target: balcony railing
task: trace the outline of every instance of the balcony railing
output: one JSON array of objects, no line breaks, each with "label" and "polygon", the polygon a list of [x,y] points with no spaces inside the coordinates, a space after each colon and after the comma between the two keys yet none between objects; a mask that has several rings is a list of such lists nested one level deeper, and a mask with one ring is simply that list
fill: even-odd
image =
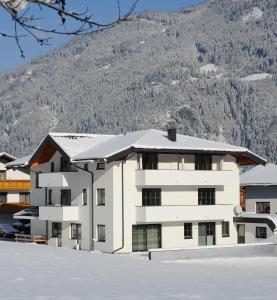
[{"label": "balcony railing", "polygon": [[39,209],[39,220],[57,221],[61,222],[62,221],[79,221],[79,207],[77,206],[40,206]]},{"label": "balcony railing", "polygon": [[0,190],[3,191],[22,191],[20,190],[27,191],[31,189],[31,187],[30,180],[17,180],[13,179],[15,180],[0,180]]},{"label": "balcony railing", "polygon": [[150,223],[173,222],[201,221],[218,220],[224,220],[233,218],[233,211],[234,205],[228,205],[179,205],[175,206],[171,205],[163,206],[140,206],[136,207],[136,223]]},{"label": "balcony railing", "polygon": [[53,173],[55,172],[51,173],[43,173],[39,174],[39,186],[42,187],[67,187],[73,184],[76,184],[76,182],[78,174],[77,172],[61,172]]},{"label": "balcony railing", "polygon": [[187,186],[195,185],[200,186],[214,186],[235,185],[235,184],[239,185],[239,176],[235,176],[233,171],[200,171],[178,170],[136,170],[136,186],[148,186],[146,185],[154,186],[159,186],[163,185],[172,186],[180,185]]}]

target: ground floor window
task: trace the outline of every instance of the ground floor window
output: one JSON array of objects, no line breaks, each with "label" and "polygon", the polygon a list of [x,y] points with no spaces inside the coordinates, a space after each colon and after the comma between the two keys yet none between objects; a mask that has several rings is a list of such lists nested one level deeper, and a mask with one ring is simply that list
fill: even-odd
[{"label": "ground floor window", "polygon": [[98,231],[98,241],[101,242],[105,242],[106,240],[105,225],[97,225]]},{"label": "ground floor window", "polygon": [[56,237],[61,237],[62,233],[62,225],[61,223],[53,222],[52,225],[52,237],[58,238]]},{"label": "ground floor window", "polygon": [[222,223],[222,237],[228,237],[230,236],[229,223],[230,222],[224,221]]},{"label": "ground floor window", "polygon": [[184,226],[184,239],[192,239],[192,223],[185,223]]},{"label": "ground floor window", "polygon": [[156,225],[134,225],[133,228],[132,233],[132,237],[133,251],[146,251],[150,249],[161,248],[161,226],[160,224]]},{"label": "ground floor window", "polygon": [[267,238],[267,228],[265,227],[256,227],[256,238],[265,239]]},{"label": "ground floor window", "polygon": [[81,224],[77,224],[73,223],[75,224],[71,224],[71,239],[76,239],[80,240],[81,238]]}]

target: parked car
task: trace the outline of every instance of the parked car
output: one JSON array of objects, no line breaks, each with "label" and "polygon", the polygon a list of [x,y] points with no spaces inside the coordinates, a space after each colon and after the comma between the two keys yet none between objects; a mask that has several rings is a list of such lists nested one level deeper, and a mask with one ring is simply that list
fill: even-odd
[{"label": "parked car", "polygon": [[16,233],[18,233],[20,232],[11,225],[9,224],[0,224],[0,237],[6,237],[4,238],[8,237],[12,238],[14,237]]}]

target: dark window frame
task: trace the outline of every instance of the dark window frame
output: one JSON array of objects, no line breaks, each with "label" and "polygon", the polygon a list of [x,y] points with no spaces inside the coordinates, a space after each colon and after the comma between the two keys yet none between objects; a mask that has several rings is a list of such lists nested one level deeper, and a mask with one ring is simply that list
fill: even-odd
[{"label": "dark window frame", "polygon": [[214,188],[199,188],[198,191],[198,205],[216,205],[216,189]]},{"label": "dark window frame", "polygon": [[195,170],[210,171],[212,170],[212,155],[210,154],[195,154]]},{"label": "dark window frame", "polygon": [[106,164],[104,163],[100,163],[98,162],[96,166],[96,169],[99,170],[105,170]]},{"label": "dark window frame", "polygon": [[268,201],[258,201],[258,203],[257,201],[255,205],[256,207],[256,213],[259,214],[270,214],[271,208],[270,202]]},{"label": "dark window frame", "polygon": [[52,189],[48,189],[48,200],[47,198],[48,201],[47,202],[49,206],[52,206],[53,204],[53,190]]},{"label": "dark window frame", "polygon": [[[0,170],[0,180],[6,180],[7,171],[5,170]],[[2,175],[4,175],[3,177],[2,179]]]},{"label": "dark window frame", "polygon": [[142,169],[145,170],[158,170],[158,153],[152,152],[145,152],[143,153],[142,154]]},{"label": "dark window frame", "polygon": [[3,196],[5,196],[5,201],[0,200],[0,203],[7,203],[7,197],[8,193],[6,192],[0,192],[0,197]]},{"label": "dark window frame", "polygon": [[39,175],[43,172],[36,172],[35,175],[35,188],[41,189],[42,187],[39,186]]},{"label": "dark window frame", "polygon": [[192,223],[184,223],[184,239],[191,239],[193,238],[193,234]]},{"label": "dark window frame", "polygon": [[256,238],[259,239],[267,239],[267,227],[263,226],[257,226],[256,229]]},{"label": "dark window frame", "polygon": [[54,162],[51,162],[50,167],[50,171],[51,173],[55,172],[55,166]]},{"label": "dark window frame", "polygon": [[222,221],[222,236],[223,238],[228,237],[230,237],[230,222],[228,221]]},{"label": "dark window frame", "polygon": [[[20,203],[25,202],[30,202],[30,192],[19,192],[19,201]],[[21,201],[20,196],[22,195],[23,196],[24,194],[25,197],[24,201]],[[29,199],[26,200],[26,197],[27,195]]]},{"label": "dark window frame", "polygon": [[[82,232],[81,234],[82,227],[80,223],[71,223],[71,233],[70,238],[73,240],[81,240],[82,238]],[[73,226],[74,228],[76,225],[76,230],[73,230]]]},{"label": "dark window frame", "polygon": [[142,206],[161,206],[161,188],[142,188]]},{"label": "dark window frame", "polygon": [[62,234],[62,223],[60,222],[52,222],[52,237],[55,238],[59,238]]},{"label": "dark window frame", "polygon": [[70,161],[69,161],[62,156],[61,155],[60,162],[60,171],[63,172],[71,172],[71,165]]},{"label": "dark window frame", "polygon": [[[61,189],[60,196],[60,202],[61,206],[71,206],[72,199],[71,190],[72,189]],[[69,196],[64,198],[63,200],[63,192],[66,195],[67,192]]]},{"label": "dark window frame", "polygon": [[[96,190],[97,194],[97,206],[105,206],[106,204],[106,190],[104,188],[100,188]],[[99,196],[100,192],[103,192],[104,190],[104,201],[102,200],[104,202],[100,202],[99,199],[100,197]]]},{"label": "dark window frame", "polygon": [[[98,242],[106,242],[106,226],[102,224],[98,224],[100,225],[97,225],[97,238]],[[104,230],[102,233],[104,232],[104,238],[100,236],[102,235],[100,233],[101,229]]]},{"label": "dark window frame", "polygon": [[82,192],[82,205],[85,206],[87,205],[88,196],[87,189],[83,189]]}]

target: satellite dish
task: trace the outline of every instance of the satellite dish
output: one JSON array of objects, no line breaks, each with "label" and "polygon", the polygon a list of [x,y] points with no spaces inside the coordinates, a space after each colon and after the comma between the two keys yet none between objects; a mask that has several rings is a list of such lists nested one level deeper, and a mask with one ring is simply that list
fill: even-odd
[{"label": "satellite dish", "polygon": [[241,216],[242,212],[242,210],[241,206],[238,205],[234,207],[234,212],[236,216]]}]

